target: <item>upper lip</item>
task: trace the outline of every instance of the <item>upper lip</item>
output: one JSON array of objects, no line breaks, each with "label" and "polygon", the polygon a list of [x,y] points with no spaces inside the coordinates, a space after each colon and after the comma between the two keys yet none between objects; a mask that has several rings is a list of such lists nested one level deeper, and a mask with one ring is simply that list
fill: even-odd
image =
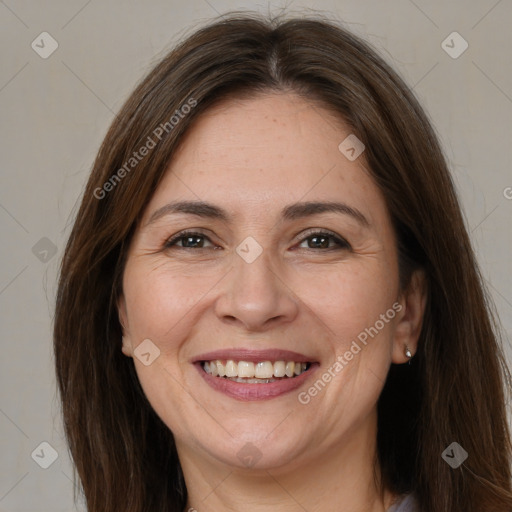
[{"label": "upper lip", "polygon": [[245,361],[250,362],[275,361],[315,362],[315,359],[309,356],[292,351],[281,349],[273,349],[253,350],[245,348],[233,348],[231,349],[225,349],[208,352],[194,357],[191,361],[194,363],[202,361],[223,360]]}]

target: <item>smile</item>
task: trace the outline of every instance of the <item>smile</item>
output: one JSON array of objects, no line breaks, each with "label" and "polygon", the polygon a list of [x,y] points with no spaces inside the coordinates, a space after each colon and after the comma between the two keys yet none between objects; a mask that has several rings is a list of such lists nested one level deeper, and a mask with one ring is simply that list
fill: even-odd
[{"label": "smile", "polygon": [[288,379],[297,377],[308,370],[311,364],[306,362],[300,362],[279,360],[274,362],[270,361],[266,361],[254,362],[250,361],[220,360],[203,361],[202,367],[205,372],[214,377],[218,377],[241,383],[258,384],[274,382],[279,379]]},{"label": "smile", "polygon": [[311,379],[320,366],[313,356],[287,350],[277,349],[255,350],[244,348],[230,348],[203,353],[192,358],[190,362],[194,365],[205,383],[216,392],[239,401],[258,401],[271,399],[288,394],[306,384]]}]

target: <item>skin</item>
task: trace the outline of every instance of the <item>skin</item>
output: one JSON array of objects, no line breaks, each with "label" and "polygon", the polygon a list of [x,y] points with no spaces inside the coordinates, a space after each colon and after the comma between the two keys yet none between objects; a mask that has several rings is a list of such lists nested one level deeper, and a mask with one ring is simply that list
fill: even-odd
[{"label": "skin", "polygon": [[[415,273],[408,290],[400,290],[395,236],[384,199],[365,167],[364,154],[351,163],[337,147],[351,132],[348,126],[328,111],[291,93],[270,93],[239,101],[231,99],[207,111],[190,130],[146,210],[131,244],[123,277],[123,293],[118,305],[123,332],[123,354],[132,357],[142,386],[152,406],[174,434],[189,493],[189,506],[201,511],[297,511],[344,510],[352,512],[385,511],[396,498],[388,491],[381,492],[373,476],[376,441],[376,404],[391,363],[406,363],[405,345],[415,354],[425,303],[424,278]],[[303,388],[269,400],[242,402],[211,389],[190,361],[193,357],[212,350],[239,347],[254,349],[280,348],[305,354],[320,364]],[[298,393],[308,389],[346,351],[361,332],[372,325],[398,301],[403,307],[307,405],[298,402]],[[308,201],[339,201],[359,210],[369,222],[368,228],[347,214],[325,213],[283,222],[280,213],[287,204]],[[180,213],[164,216],[149,224],[152,213],[173,200],[205,200],[226,209],[233,217],[227,222]],[[318,247],[310,234],[330,230],[351,245],[331,250]],[[249,264],[235,252],[238,245],[250,235],[264,250],[256,260]],[[167,239],[185,228],[202,232],[205,237],[186,249],[183,238],[174,247],[164,248]],[[147,338],[161,350],[154,362],[146,367],[134,354],[134,349]],[[246,467],[236,454],[247,444],[260,459],[251,467]],[[332,238],[329,247],[338,247]]]}]

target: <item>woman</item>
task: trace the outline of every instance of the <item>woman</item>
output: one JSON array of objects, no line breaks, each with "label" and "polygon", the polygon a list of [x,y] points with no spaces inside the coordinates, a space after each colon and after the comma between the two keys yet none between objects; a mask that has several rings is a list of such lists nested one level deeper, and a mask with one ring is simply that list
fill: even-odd
[{"label": "woman", "polygon": [[453,185],[433,130],[410,90],[370,47],[344,29],[322,20],[269,21],[254,15],[231,15],[194,33],[157,65],[132,94],[113,123],[99,151],[63,259],[55,319],[55,357],[66,431],[89,511],[345,510],[349,511],[504,512],[512,509],[510,436],[506,419],[505,390],[508,374]]}]

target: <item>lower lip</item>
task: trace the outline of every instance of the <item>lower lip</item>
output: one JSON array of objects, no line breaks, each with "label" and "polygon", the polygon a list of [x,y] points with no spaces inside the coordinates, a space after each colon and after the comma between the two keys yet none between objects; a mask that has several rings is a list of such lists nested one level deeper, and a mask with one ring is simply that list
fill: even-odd
[{"label": "lower lip", "polygon": [[232,398],[242,401],[251,401],[272,399],[290,392],[301,386],[315,371],[318,367],[317,363],[312,364],[308,370],[293,378],[286,378],[274,381],[275,382],[253,384],[236,382],[223,377],[215,377],[205,372],[201,364],[197,362],[196,366],[206,383],[215,390],[220,392]]}]

